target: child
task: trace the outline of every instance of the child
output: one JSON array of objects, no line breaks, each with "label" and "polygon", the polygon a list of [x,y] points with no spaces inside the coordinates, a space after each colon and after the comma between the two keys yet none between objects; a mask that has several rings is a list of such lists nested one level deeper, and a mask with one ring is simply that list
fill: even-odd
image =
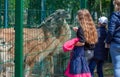
[{"label": "child", "polygon": [[[87,62],[85,57],[84,56],[84,46],[85,40],[82,29],[81,28],[80,26],[77,31],[77,38],[74,38],[68,41],[64,44],[63,49],[65,52],[69,50],[72,50],[70,58],[70,61],[67,68],[65,72],[65,75],[69,77],[91,77],[91,76]],[[75,43],[77,45],[78,42],[79,46],[76,46],[75,47]]]},{"label": "child", "polygon": [[[76,40],[78,41],[77,43],[75,39],[75,42],[73,39],[72,41],[74,45],[72,52],[71,51],[70,61],[65,72],[65,75],[68,77],[91,77],[91,76],[87,62],[84,53],[85,55],[84,50],[84,46],[85,42],[90,43],[90,44],[93,43],[93,44],[97,42],[96,38],[97,36],[97,34],[96,29],[91,16],[88,10],[84,9],[83,10],[79,10],[78,13],[78,18],[80,27],[77,29],[76,28],[77,33],[76,34],[78,39]],[[92,35],[87,35],[90,34]],[[88,22],[89,20],[89,24]]]},{"label": "child", "polygon": [[97,71],[98,77],[103,77],[103,68],[104,60],[106,59],[107,53],[105,46],[105,43],[104,42],[107,35],[106,26],[108,22],[108,19],[107,18],[103,16],[104,17],[100,17],[98,21],[98,30],[97,28],[98,32],[98,42],[95,46],[94,53],[94,55],[93,59],[90,60],[89,66],[92,76],[93,77],[94,77],[94,71],[96,64],[97,66]]}]

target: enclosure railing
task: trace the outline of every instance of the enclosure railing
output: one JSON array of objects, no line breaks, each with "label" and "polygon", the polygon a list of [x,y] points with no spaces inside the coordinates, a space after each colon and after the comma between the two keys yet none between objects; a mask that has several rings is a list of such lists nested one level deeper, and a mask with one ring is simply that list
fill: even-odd
[{"label": "enclosure railing", "polygon": [[15,3],[16,1],[15,14],[15,77],[24,77],[24,73],[22,72],[24,72],[23,65],[24,64],[23,61],[23,0],[16,0]]}]

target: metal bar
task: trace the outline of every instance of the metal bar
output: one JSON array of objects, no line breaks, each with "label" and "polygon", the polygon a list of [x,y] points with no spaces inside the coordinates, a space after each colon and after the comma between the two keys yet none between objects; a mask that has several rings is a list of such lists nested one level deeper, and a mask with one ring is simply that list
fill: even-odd
[{"label": "metal bar", "polygon": [[41,23],[43,21],[46,15],[45,6],[45,4],[46,0],[41,0]]},{"label": "metal bar", "polygon": [[1,22],[2,24],[1,17],[1,0],[0,1],[0,29],[1,27]]},{"label": "metal bar", "polygon": [[16,1],[15,4],[16,4],[15,11],[15,77],[24,77],[24,73],[23,69],[24,71],[23,66],[23,0],[14,0]]},{"label": "metal bar", "polygon": [[87,1],[89,0],[85,0],[85,8],[87,8]]},{"label": "metal bar", "polygon": [[5,28],[9,27],[8,26],[8,0],[5,0],[4,4],[5,6],[5,8],[4,13],[5,11],[4,18]]},{"label": "metal bar", "polygon": [[80,0],[80,8],[82,9],[87,8],[87,0]]},{"label": "metal bar", "polygon": [[114,10],[113,0],[111,0],[110,7],[110,17],[111,15]]}]

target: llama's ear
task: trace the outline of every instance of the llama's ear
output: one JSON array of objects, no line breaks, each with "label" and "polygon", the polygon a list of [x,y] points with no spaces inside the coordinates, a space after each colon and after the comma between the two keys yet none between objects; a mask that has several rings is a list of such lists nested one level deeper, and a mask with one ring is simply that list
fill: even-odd
[{"label": "llama's ear", "polygon": [[40,28],[45,25],[45,24],[44,20],[40,25],[40,26],[37,27]]}]

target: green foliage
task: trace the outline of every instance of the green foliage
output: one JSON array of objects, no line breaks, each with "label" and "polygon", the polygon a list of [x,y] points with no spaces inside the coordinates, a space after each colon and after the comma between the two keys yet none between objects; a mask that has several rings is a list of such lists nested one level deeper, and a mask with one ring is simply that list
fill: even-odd
[{"label": "green foliage", "polygon": [[[110,6],[110,1],[112,0],[88,0],[88,9],[89,9],[94,20],[97,22],[97,19],[98,18],[103,15],[109,17],[111,12],[110,11],[111,7]],[[97,18],[96,16],[95,13],[97,13]]]},{"label": "green foliage", "polygon": [[[64,9],[68,11],[69,11],[70,15],[71,13],[71,18],[70,23],[73,23],[73,21],[75,17],[77,12],[80,8],[80,0],[52,0],[54,1],[48,0],[43,0],[45,1],[44,12],[46,18],[48,16],[56,10],[59,9]],[[28,14],[25,14],[29,17],[26,18],[28,24],[32,24],[31,25],[35,23],[39,23],[42,21],[40,20],[42,16],[41,15],[42,12],[41,9],[42,8],[41,3],[42,0],[23,0],[23,4],[24,10],[28,11],[26,13]],[[94,17],[93,13],[96,12],[97,12],[98,16],[98,17],[102,15],[104,12],[105,14],[105,15],[109,16],[110,12],[110,2],[111,0],[86,0],[87,2],[87,10],[88,8],[93,16]],[[15,8],[15,0],[8,0],[8,7],[10,11],[9,14],[10,14],[9,16],[14,16]],[[4,0],[1,0],[1,5],[2,7],[0,8],[4,9],[4,4]],[[102,9],[100,9],[100,4],[101,6]],[[4,14],[4,10],[2,11]],[[99,2],[101,1],[101,3]],[[14,17],[10,17],[12,18]],[[12,20],[14,19],[10,19]]]}]

